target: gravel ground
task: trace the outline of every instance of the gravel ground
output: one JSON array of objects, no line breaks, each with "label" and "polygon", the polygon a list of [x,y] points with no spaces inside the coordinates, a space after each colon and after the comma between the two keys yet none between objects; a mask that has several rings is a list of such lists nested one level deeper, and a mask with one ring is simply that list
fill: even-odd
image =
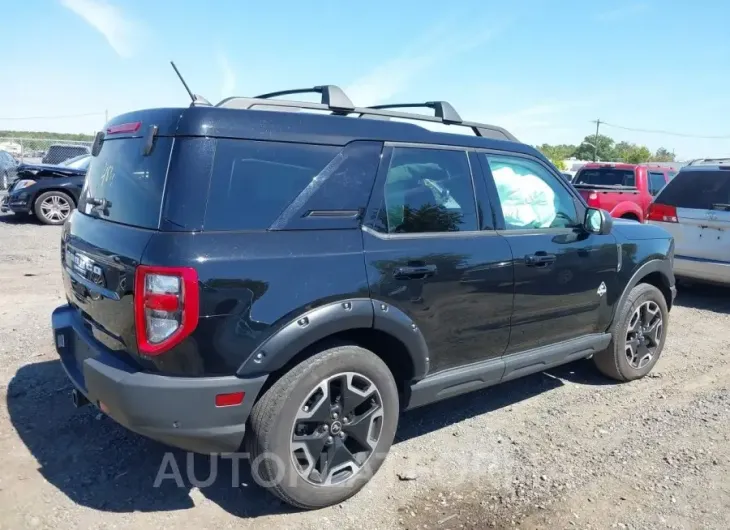
[{"label": "gravel ground", "polygon": [[10,216],[0,216],[0,398],[5,405],[0,411],[0,528],[166,528],[389,528],[730,528],[730,364],[727,353],[730,342],[730,290],[702,287],[680,289],[663,356],[650,378],[617,386],[598,375],[587,360],[405,414],[392,453],[371,483],[357,496],[342,505],[316,512],[297,513],[271,498],[228,462],[196,457],[189,462],[201,482],[214,464],[218,466],[217,480],[207,487],[177,486],[172,479],[153,486],[164,457],[169,452],[184,473],[187,455],[130,433],[90,408],[74,410],[69,399],[70,388],[54,355],[49,325],[50,311],[62,301],[58,255],[59,228],[17,221]]}]

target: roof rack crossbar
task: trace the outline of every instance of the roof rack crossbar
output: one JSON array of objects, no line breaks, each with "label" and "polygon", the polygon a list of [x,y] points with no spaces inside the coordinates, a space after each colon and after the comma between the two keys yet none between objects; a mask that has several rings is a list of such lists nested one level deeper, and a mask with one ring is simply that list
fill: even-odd
[{"label": "roof rack crossbar", "polygon": [[[282,110],[309,110],[330,111],[342,115],[354,114],[363,119],[376,119],[387,120],[394,118],[469,127],[476,136],[518,142],[519,140],[504,128],[498,126],[474,122],[462,121],[456,122],[444,121],[442,117],[432,116],[421,114],[388,110],[383,108],[367,107],[354,107],[350,109],[335,109],[330,105],[321,103],[270,99],[274,95],[284,95],[292,93],[292,91],[283,91],[264,95],[266,98],[236,97],[229,97],[214,105],[220,108],[241,109],[245,110],[257,107],[263,107],[267,108],[278,107]],[[406,104],[410,107],[422,107],[424,104]],[[301,92],[312,92],[312,89],[301,89]],[[301,93],[297,91],[293,93]]]},{"label": "roof rack crossbar", "polygon": [[419,103],[385,104],[371,106],[367,108],[376,109],[409,108],[429,108],[434,110],[435,117],[440,119],[443,123],[450,124],[461,124],[463,121],[460,116],[451,104],[445,101],[429,101],[431,102]]},{"label": "roof rack crossbar", "polygon": [[278,91],[255,96],[255,99],[268,99],[286,95],[306,93],[317,93],[321,94],[321,104],[333,110],[346,110],[351,111],[356,107],[342,89],[335,85],[322,85],[309,88],[293,89]]}]

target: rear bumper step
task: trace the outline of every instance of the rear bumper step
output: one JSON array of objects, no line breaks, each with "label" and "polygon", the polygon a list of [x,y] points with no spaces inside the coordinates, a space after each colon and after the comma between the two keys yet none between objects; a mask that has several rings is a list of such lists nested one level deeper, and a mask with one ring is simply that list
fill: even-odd
[{"label": "rear bumper step", "polygon": [[[56,348],[65,371],[79,393],[113,419],[130,430],[169,445],[204,454],[234,452],[239,450],[245,431],[245,424],[255,399],[266,381],[267,376],[245,379],[234,376],[193,378],[189,377],[173,377],[141,372],[123,362],[92,337],[80,322],[76,310],[68,305],[55,309],[52,318]],[[243,402],[238,406],[216,407],[216,395],[245,392]]]}]

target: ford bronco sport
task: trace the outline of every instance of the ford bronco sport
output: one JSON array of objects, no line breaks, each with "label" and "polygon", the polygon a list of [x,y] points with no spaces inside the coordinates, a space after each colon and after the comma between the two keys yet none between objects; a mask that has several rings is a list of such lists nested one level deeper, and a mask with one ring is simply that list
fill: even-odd
[{"label": "ford bronco sport", "polygon": [[[499,127],[464,121],[446,101],[399,105],[432,109],[433,117],[393,110],[398,105],[358,108],[335,85],[308,89],[322,96],[319,104],[279,98],[307,90],[286,91],[250,98],[228,98],[215,105],[196,100],[187,108],[162,108],[129,113],[113,119],[94,141],[92,161],[78,207],[62,228],[61,261],[67,302],[52,313],[57,352],[73,385],[76,405],[92,404],[130,430],[173,446],[204,453],[246,451],[271,491],[293,506],[312,509],[337,503],[356,493],[381,465],[393,441],[400,412],[590,356],[602,373],[621,382],[646,376],[661,356],[674,295],[673,240],[661,227],[612,220],[606,212],[590,208],[543,155]],[[509,189],[505,174],[540,186],[542,201],[539,217]],[[434,132],[405,120],[471,128],[475,136]]]}]

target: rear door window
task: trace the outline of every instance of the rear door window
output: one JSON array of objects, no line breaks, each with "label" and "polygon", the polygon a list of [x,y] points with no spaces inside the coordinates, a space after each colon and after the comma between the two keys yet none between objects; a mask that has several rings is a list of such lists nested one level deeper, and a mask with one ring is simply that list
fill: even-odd
[{"label": "rear door window", "polygon": [[650,194],[654,196],[658,194],[664,186],[666,182],[664,173],[660,172],[648,172],[649,182],[649,190]]},{"label": "rear door window", "polygon": [[657,197],[656,202],[680,208],[708,210],[714,209],[719,210],[726,210],[730,202],[730,170],[708,170],[696,171],[688,170],[679,172],[675,178],[670,181]]},{"label": "rear door window", "polygon": [[342,147],[264,141],[218,140],[204,226],[205,231],[262,230],[269,228],[280,215],[341,151]]},{"label": "rear door window", "polygon": [[109,221],[145,228],[158,228],[167,170],[173,139],[169,137],[157,137],[151,153],[146,156],[142,153],[144,140],[140,138],[108,139],[103,142],[101,150],[97,157],[93,157],[89,167],[79,205],[79,211],[87,215],[97,216]]},{"label": "rear door window", "polygon": [[609,168],[589,168],[580,170],[574,181],[575,184],[584,184],[600,186],[635,186],[635,175],[634,170]]},{"label": "rear door window", "polygon": [[383,203],[379,215],[379,231],[401,234],[467,231],[478,230],[476,203],[469,162],[465,151],[402,147],[394,147],[384,187]]}]

